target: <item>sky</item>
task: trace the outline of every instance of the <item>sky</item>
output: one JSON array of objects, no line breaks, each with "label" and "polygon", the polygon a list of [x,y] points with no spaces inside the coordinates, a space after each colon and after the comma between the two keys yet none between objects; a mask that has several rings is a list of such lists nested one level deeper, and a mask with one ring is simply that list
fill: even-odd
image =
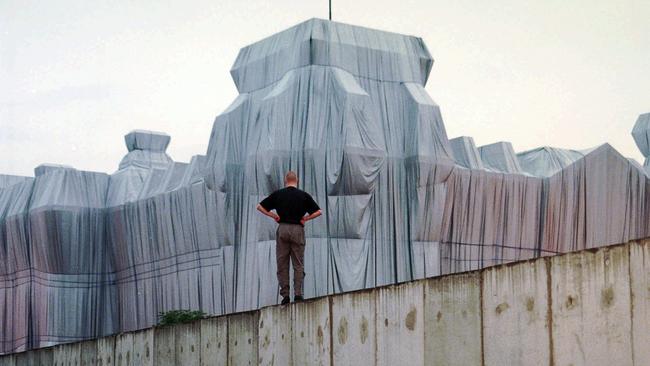
[{"label": "sky", "polygon": [[[57,1],[0,0],[0,174],[33,175],[33,168],[42,163],[66,164],[82,170],[114,172],[126,151],[122,136],[134,129],[161,130],[173,136],[167,153],[176,161],[188,161],[195,154],[205,154],[214,119],[236,98],[237,92],[229,72],[240,48],[312,17],[328,17],[327,0],[111,1]],[[624,155],[644,161],[629,134],[639,114],[650,112],[650,0],[495,0],[411,0],[391,1],[377,0],[333,1],[333,20],[342,22],[422,37],[435,61],[426,89],[440,106],[449,137],[471,135],[478,146],[498,141],[510,141],[518,152],[541,146],[584,149],[608,142]]]}]

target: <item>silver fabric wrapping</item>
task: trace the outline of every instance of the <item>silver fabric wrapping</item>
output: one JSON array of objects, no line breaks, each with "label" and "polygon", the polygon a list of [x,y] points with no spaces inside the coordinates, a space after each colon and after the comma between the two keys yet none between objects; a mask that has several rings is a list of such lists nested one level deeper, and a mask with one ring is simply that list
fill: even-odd
[{"label": "silver fabric wrapping", "polygon": [[646,113],[639,116],[633,128],[632,133],[635,142],[642,153],[646,157],[650,156],[650,113]]},{"label": "silver fabric wrapping", "polygon": [[578,151],[548,147],[539,148],[523,152],[517,154],[517,158],[520,166],[524,172],[534,176],[543,177],[550,177],[569,165],[582,158],[584,154]]},{"label": "silver fabric wrapping", "polygon": [[19,183],[24,182],[31,179],[32,178],[26,177],[0,174],[0,189],[7,188],[15,184]]},{"label": "silver fabric wrapping", "polygon": [[283,174],[290,169],[298,171],[301,187],[313,195],[325,214],[307,225],[305,296],[312,297],[480,268],[500,263],[610,244],[648,236],[648,178],[639,168],[606,145],[567,158],[550,150],[526,152],[517,157],[509,144],[500,143],[477,150],[468,138],[449,143],[439,108],[424,89],[433,61],[421,39],[314,19],[242,49],[231,72],[240,94],[214,122],[206,156],[197,155],[188,163],[174,163],[165,151],[170,139],[162,133],[135,131],[125,137],[128,152],[115,174],[84,172],[62,166],[40,166],[33,178],[0,178],[0,354],[149,327],[157,323],[159,312],[175,309],[200,309],[212,315],[251,309],[278,302],[275,256],[275,224],[254,209],[263,197],[282,186]]},{"label": "silver fabric wrapping", "polygon": [[455,138],[449,140],[456,164],[469,169],[485,169],[479,152],[472,137],[466,136],[463,136]]},{"label": "silver fabric wrapping", "polygon": [[646,172],[650,172],[650,113],[646,113],[639,116],[633,128],[632,133],[635,142],[639,149],[645,157],[644,165],[643,165]]},{"label": "silver fabric wrapping", "polygon": [[520,165],[511,143],[507,142],[499,142],[482,146],[478,148],[482,160],[485,168],[490,171],[496,172],[522,174],[523,172]]}]

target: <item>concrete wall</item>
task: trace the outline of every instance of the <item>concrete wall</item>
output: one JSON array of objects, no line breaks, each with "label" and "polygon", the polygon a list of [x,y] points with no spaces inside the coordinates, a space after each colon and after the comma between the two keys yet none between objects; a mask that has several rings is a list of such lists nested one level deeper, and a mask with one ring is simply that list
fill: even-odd
[{"label": "concrete wall", "polygon": [[194,323],[152,329],[0,357],[0,365],[311,365],[650,365],[650,246],[649,241],[615,246],[499,266],[477,271],[411,282],[403,284],[315,299],[300,304],[268,307],[257,311],[201,320]]}]

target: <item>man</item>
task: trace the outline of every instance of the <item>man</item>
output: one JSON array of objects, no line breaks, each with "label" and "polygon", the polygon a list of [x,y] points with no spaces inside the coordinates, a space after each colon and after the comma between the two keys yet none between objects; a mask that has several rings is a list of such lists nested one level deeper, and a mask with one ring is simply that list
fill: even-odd
[{"label": "man", "polygon": [[257,209],[265,215],[272,218],[279,223],[276,233],[276,250],[277,274],[280,287],[280,293],[283,298],[281,304],[290,303],[289,266],[290,258],[294,271],[294,302],[303,301],[302,290],[304,275],[304,251],[305,245],[304,224],[322,214],[320,208],[309,194],[297,188],[298,180],[296,172],[290,171],[285,174],[285,187],[272,193],[257,205]]}]

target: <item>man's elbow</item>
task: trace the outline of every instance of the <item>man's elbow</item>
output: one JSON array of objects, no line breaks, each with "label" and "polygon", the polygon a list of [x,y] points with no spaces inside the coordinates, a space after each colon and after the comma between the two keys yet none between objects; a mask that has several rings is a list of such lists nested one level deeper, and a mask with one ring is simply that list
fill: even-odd
[{"label": "man's elbow", "polygon": [[317,210],[319,211],[316,211],[313,215],[314,218],[318,217],[322,215],[322,210]]},{"label": "man's elbow", "polygon": [[257,210],[263,213],[267,212],[266,211],[264,208],[261,204],[257,204]]}]

